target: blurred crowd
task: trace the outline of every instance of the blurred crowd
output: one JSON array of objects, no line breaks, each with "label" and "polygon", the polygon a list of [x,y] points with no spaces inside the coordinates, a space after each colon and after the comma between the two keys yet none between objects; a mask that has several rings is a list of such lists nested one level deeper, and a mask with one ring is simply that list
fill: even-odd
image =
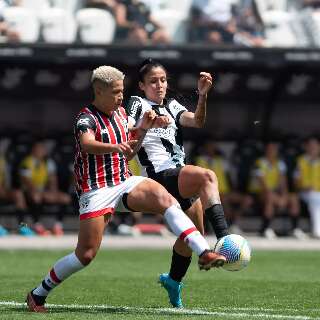
[{"label": "blurred crowd", "polygon": [[[41,0],[0,0],[0,33],[2,42],[37,41],[71,43],[75,42],[90,43],[129,43],[135,45],[164,45],[178,43],[195,43],[215,45],[236,45],[252,47],[277,46],[303,46],[318,45],[316,30],[319,21],[317,13],[319,6],[319,0],[279,0],[185,0],[181,1],[157,0]],[[36,23],[30,23],[30,28],[36,33],[32,36],[23,35],[33,14]],[[19,18],[20,14],[24,23],[19,28]],[[12,11],[9,7],[20,7],[20,10]],[[27,11],[21,12],[22,7]],[[92,31],[90,36],[90,27]]]},{"label": "blurred crowd", "polygon": [[[290,235],[302,240],[311,237],[320,238],[320,141],[318,136],[308,136],[303,140],[292,137],[281,142],[274,140],[262,141],[247,139],[240,142],[217,142],[207,137],[200,141],[189,143],[186,148],[189,163],[214,170],[218,178],[222,202],[231,232],[238,233],[253,231],[247,224],[253,224],[255,232],[269,239],[273,239],[280,235]],[[58,236],[64,233],[64,219],[69,216],[77,217],[77,204],[73,181],[73,138],[66,136],[42,139],[35,139],[26,133],[0,139],[0,236],[4,236],[11,232],[27,236],[39,235],[44,236],[52,234]],[[113,220],[107,232],[123,234],[133,234],[141,231],[167,233],[160,216],[152,219],[146,213],[124,214],[118,213]],[[132,160],[129,164],[133,174],[143,174],[136,161]],[[206,231],[209,235],[212,231],[206,225]],[[279,217],[287,223],[279,223]],[[301,221],[308,221],[307,225]]]}]

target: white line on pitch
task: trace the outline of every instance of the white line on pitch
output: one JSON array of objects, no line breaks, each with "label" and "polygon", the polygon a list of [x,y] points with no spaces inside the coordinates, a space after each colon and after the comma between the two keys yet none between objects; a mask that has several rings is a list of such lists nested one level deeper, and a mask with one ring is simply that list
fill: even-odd
[{"label": "white line on pitch", "polygon": [[[194,315],[204,315],[225,316],[237,318],[247,318],[252,317],[257,318],[298,320],[314,320],[316,319],[320,320],[320,318],[311,317],[307,316],[295,315],[281,315],[277,314],[257,313],[256,314],[244,313],[210,311],[203,309],[185,309],[163,308],[147,308],[139,307],[119,306],[97,305],[79,305],[73,304],[69,305],[57,304],[45,304],[50,309],[80,310],[105,311],[118,311],[119,313],[130,312],[137,312],[137,311],[148,314],[171,314]],[[26,304],[12,301],[0,301],[0,306],[17,307],[22,308],[26,308]],[[255,308],[244,308],[248,311],[258,310],[263,313],[263,309]],[[231,311],[239,310],[242,308],[230,308]],[[280,311],[278,310],[267,309],[270,311]]]}]

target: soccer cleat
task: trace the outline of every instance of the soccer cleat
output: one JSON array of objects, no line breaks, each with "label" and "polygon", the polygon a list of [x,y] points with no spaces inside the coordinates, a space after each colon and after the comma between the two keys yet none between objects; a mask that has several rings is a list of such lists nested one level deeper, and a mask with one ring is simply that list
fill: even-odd
[{"label": "soccer cleat", "polygon": [[8,230],[1,225],[0,226],[0,237],[8,235],[9,231],[8,233]]},{"label": "soccer cleat", "polygon": [[63,228],[61,223],[55,223],[55,225],[54,225],[52,230],[52,234],[56,236],[62,236],[64,233]]},{"label": "soccer cleat", "polygon": [[218,253],[214,252],[211,250],[206,250],[199,256],[198,265],[200,270],[205,270],[207,271],[214,267],[217,268],[222,267],[226,261],[226,257]]},{"label": "soccer cleat", "polygon": [[38,235],[41,236],[47,236],[51,234],[51,232],[45,228],[42,224],[38,223],[36,223],[33,228]]},{"label": "soccer cleat", "polygon": [[263,236],[268,239],[271,240],[276,239],[277,237],[277,236],[273,229],[269,228],[266,228],[263,232]]},{"label": "soccer cleat", "polygon": [[159,282],[167,291],[169,298],[170,302],[174,308],[183,308],[183,306],[181,298],[181,290],[183,286],[183,284],[172,279],[167,273],[160,274],[159,281]]},{"label": "soccer cleat", "polygon": [[19,227],[19,231],[18,229],[19,234],[24,236],[31,237],[36,235],[34,231],[28,227],[26,226],[23,226]]},{"label": "soccer cleat", "polygon": [[44,306],[45,301],[45,297],[41,297],[33,294],[32,291],[27,294],[26,301],[29,311],[34,312],[40,313],[44,313],[48,311],[47,310]]},{"label": "soccer cleat", "polygon": [[304,231],[299,228],[295,228],[292,232],[293,237],[294,237],[300,240],[305,240],[309,238],[309,237]]}]

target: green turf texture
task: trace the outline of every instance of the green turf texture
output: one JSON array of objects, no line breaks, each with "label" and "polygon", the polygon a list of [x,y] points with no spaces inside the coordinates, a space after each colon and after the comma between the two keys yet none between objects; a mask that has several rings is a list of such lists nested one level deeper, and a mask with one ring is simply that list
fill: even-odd
[{"label": "green turf texture", "polygon": [[27,291],[38,285],[55,261],[70,251],[61,251],[17,250],[15,251],[0,251],[0,314],[0,319],[122,319],[130,320],[135,319],[288,319],[295,320],[320,319],[320,252],[305,251],[254,251],[251,263],[246,269],[239,272],[230,272],[222,270],[198,271],[195,257],[184,282],[186,286],[183,290],[183,303],[188,310],[200,309],[218,313],[214,315],[175,314],[170,311],[166,293],[157,282],[157,276],[162,272],[168,271],[172,253],[168,250],[101,250],[92,264],[80,272],[74,275],[53,291],[47,302],[51,304],[74,305],[107,305],[104,309],[95,308],[89,309],[81,309],[76,306],[72,310],[63,307],[50,309],[48,314],[35,314],[28,312],[24,306],[8,306],[1,304],[5,301],[24,302]]}]

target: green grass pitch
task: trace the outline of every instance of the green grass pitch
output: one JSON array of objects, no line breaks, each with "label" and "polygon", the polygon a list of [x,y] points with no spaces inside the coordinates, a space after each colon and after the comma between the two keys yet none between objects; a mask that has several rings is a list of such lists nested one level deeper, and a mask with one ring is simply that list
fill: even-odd
[{"label": "green grass pitch", "polygon": [[251,262],[247,269],[237,272],[229,272],[222,270],[198,271],[195,257],[184,282],[183,297],[185,309],[177,310],[170,308],[166,294],[157,282],[158,274],[168,270],[171,257],[170,250],[101,250],[92,265],[73,276],[53,291],[47,301],[49,305],[49,314],[33,314],[27,311],[24,301],[27,292],[39,283],[55,261],[69,252],[66,251],[56,251],[19,250],[15,251],[0,251],[0,319],[124,319],[128,320],[137,319],[278,319],[298,320],[320,319],[320,252],[302,251],[255,251]]}]

